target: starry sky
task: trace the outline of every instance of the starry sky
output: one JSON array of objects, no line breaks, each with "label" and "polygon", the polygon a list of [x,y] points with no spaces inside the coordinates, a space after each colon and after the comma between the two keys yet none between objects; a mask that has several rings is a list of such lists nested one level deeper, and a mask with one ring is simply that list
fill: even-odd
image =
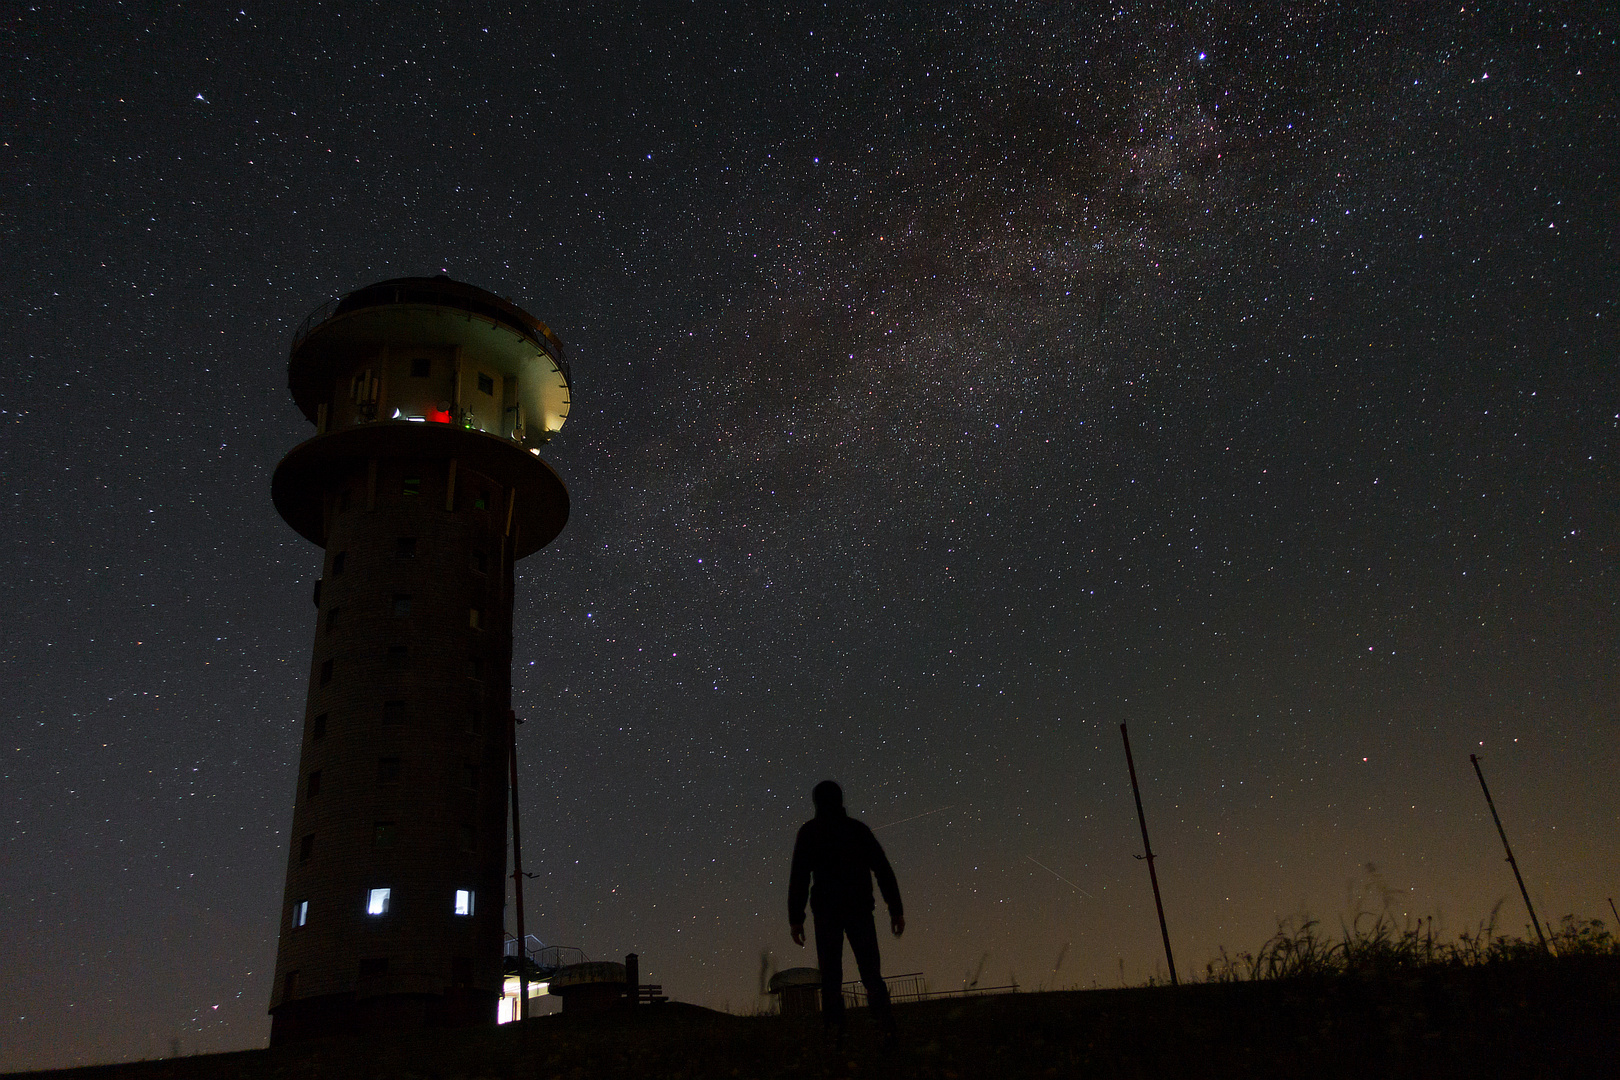
[{"label": "starry sky", "polygon": [[1385,911],[1454,933],[1491,919],[1515,934],[1528,922],[1467,758],[1479,754],[1541,916],[1602,916],[1620,885],[1616,599],[1617,265],[1615,23],[1605,4],[646,4],[242,5],[19,6],[5,29],[0,452],[7,501],[0,664],[7,690],[0,795],[0,1070],[264,1045],[320,557],[271,508],[270,471],[310,431],[284,387],[292,328],[325,299],[385,277],[443,272],[517,300],[570,346],[574,411],[547,454],[573,494],[567,531],[519,567],[514,675],[530,931],[601,960],[639,951],[645,976],[682,1001],[752,1011],[762,965],[814,964],[786,934],[786,862],[813,783],[832,776],[888,849],[907,901],[907,936],[885,940],[885,970],[926,973],[931,985],[1111,986],[1165,975],[1117,725],[1128,721],[1180,973],[1268,938],[1281,919]]}]

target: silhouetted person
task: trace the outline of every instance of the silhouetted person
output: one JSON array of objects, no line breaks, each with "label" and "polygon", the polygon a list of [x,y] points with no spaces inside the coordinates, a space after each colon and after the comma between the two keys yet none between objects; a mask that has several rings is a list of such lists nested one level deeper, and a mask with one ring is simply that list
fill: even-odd
[{"label": "silhouetted person", "polygon": [[870,828],[846,815],[840,786],[829,779],[818,784],[811,793],[817,814],[798,831],[790,874],[789,918],[793,940],[802,948],[805,942],[804,923],[807,896],[815,921],[816,947],[821,978],[823,1019],[829,1033],[841,1034],[843,1026],[842,968],[843,940],[847,934],[874,1019],[887,1034],[893,1035],[894,1027],[888,992],[883,980],[874,917],[873,874],[888,907],[892,933],[900,937],[905,927],[901,897],[893,870]]}]

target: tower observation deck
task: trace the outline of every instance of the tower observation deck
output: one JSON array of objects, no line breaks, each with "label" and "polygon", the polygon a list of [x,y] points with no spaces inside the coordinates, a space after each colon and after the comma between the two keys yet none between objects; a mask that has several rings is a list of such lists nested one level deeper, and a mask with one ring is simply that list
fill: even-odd
[{"label": "tower observation deck", "polygon": [[271,493],[278,512],[299,534],[324,549],[275,975],[271,1004],[273,1045],[342,1033],[495,1023],[503,982],[504,890],[514,564],[558,536],[568,517],[568,491],[538,453],[569,413],[569,376],[562,345],[545,324],[480,288],[438,277],[394,279],[363,288],[317,310],[294,336],[288,388],[317,433],[291,450],[275,470]]}]

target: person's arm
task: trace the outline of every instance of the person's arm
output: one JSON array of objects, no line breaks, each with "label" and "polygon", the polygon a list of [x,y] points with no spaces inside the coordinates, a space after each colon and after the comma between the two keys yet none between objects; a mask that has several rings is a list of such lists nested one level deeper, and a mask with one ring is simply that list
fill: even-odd
[{"label": "person's arm", "polygon": [[867,835],[870,841],[869,861],[879,889],[889,910],[892,931],[895,936],[900,936],[903,932],[905,924],[902,900],[895,875],[883,849],[873,833],[868,828]]},{"label": "person's arm", "polygon": [[809,891],[811,872],[804,827],[800,829],[796,839],[790,873],[788,908],[790,928],[794,942],[802,947],[804,942],[805,909]]}]

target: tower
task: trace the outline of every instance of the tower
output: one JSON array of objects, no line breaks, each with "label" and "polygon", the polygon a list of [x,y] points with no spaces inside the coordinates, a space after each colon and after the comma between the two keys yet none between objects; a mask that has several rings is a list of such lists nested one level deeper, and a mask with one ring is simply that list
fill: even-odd
[{"label": "tower", "polygon": [[317,433],[287,454],[275,471],[271,497],[285,521],[326,553],[314,594],[317,610],[271,1010],[271,1045],[348,1032],[494,1023],[503,979],[505,841],[514,564],[558,536],[568,516],[568,491],[538,449],[565,422],[570,383],[561,343],[546,325],[489,292],[443,277],[394,279],[357,290],[313,313],[293,338],[288,388]]}]

